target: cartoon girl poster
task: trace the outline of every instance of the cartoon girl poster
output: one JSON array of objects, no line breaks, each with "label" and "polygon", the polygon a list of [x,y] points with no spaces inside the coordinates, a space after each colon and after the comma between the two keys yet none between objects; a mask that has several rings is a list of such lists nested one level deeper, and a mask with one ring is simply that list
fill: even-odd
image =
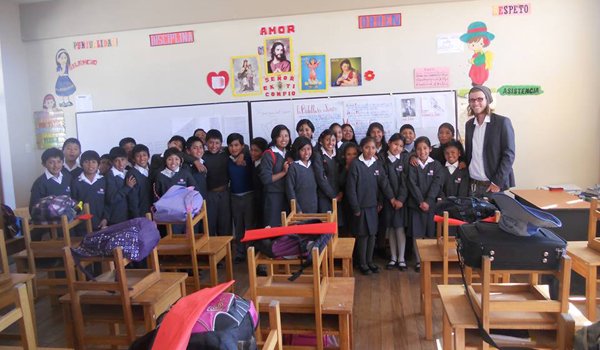
[{"label": "cartoon girl poster", "polygon": [[492,67],[493,55],[492,51],[484,51],[484,48],[488,47],[491,42],[495,37],[495,35],[487,31],[486,23],[480,22],[473,22],[468,27],[467,33],[461,35],[460,40],[468,44],[469,49],[473,50],[473,54],[470,60],[471,67],[469,73],[473,86],[478,85],[483,85],[488,79],[489,75],[489,71]]},{"label": "cartoon girl poster", "polygon": [[55,86],[55,91],[57,96],[61,96],[62,100],[58,105],[62,107],[66,107],[73,106],[73,103],[70,101],[69,96],[73,95],[76,90],[76,88],[69,76],[69,67],[71,63],[70,57],[66,50],[61,48],[55,55],[56,69],[58,76]]},{"label": "cartoon girl poster", "polygon": [[48,94],[44,96],[44,97],[42,106],[44,111],[51,112],[57,112],[61,111],[61,110],[57,108],[55,97],[51,94]]},{"label": "cartoon girl poster", "polygon": [[314,92],[323,92],[327,90],[326,78],[327,74],[326,70],[327,68],[325,54],[300,54],[301,70],[301,91]]}]

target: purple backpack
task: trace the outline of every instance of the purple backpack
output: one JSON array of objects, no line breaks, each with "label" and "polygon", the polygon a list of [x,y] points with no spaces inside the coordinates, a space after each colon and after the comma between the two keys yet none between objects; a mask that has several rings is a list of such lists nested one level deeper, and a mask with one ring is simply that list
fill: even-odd
[{"label": "purple backpack", "polygon": [[202,208],[203,202],[202,195],[191,187],[186,187],[178,185],[173,185],[158,201],[154,203],[154,220],[158,222],[185,222],[187,213],[190,212],[194,216],[198,214]]},{"label": "purple backpack", "polygon": [[67,195],[62,195],[56,196],[52,195],[40,199],[39,202],[34,205],[31,212],[32,222],[42,224],[50,222],[59,221],[62,215],[66,215],[69,221],[73,220],[76,215],[75,206],[77,205],[76,201]]},{"label": "purple backpack", "polygon": [[112,256],[115,248],[122,247],[124,257],[130,260],[138,262],[147,257],[158,244],[160,237],[156,224],[152,221],[146,218],[141,217],[125,221],[86,235],[78,247],[72,249],[74,257],[79,257]]}]

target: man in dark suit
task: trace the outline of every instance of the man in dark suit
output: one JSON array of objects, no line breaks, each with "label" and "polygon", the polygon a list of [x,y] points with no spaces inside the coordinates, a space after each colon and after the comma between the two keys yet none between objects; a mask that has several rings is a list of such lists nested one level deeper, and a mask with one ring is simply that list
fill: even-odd
[{"label": "man in dark suit", "polygon": [[471,180],[471,189],[474,196],[488,196],[492,193],[506,190],[515,185],[514,175],[512,167],[515,157],[515,140],[513,127],[509,118],[493,113],[489,105],[493,100],[491,92],[486,86],[473,86],[469,93],[469,99],[468,114],[475,117],[468,120],[465,125],[466,137],[465,153]]}]

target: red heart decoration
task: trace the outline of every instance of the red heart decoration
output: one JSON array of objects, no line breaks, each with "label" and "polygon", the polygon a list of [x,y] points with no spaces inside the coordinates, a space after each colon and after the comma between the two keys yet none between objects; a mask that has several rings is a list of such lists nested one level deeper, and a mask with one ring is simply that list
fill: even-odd
[{"label": "red heart decoration", "polygon": [[225,71],[221,71],[217,73],[215,72],[209,72],[207,75],[207,84],[216,94],[221,95],[228,85],[229,81],[229,74]]}]

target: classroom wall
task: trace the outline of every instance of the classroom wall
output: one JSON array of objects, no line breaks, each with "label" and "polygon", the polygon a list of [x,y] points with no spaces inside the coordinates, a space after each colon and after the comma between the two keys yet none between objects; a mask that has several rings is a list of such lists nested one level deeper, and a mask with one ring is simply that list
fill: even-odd
[{"label": "classroom wall", "polygon": [[34,146],[33,124],[31,114],[28,73],[27,68],[26,50],[20,36],[19,9],[18,5],[10,1],[0,1],[0,143],[0,168],[2,172],[3,201],[14,208],[16,203],[23,205],[28,203],[29,189],[39,170],[36,154],[33,150]]},{"label": "classroom wall", "polygon": [[[26,43],[27,77],[30,89],[29,112],[21,115],[25,127],[10,126],[11,141],[24,139],[14,149],[24,159],[13,160],[18,205],[27,204],[30,183],[39,171],[39,151],[26,153],[23,146],[32,140],[33,128],[32,113],[40,108],[44,94],[53,93],[56,80],[54,56],[58,49],[67,48],[73,61],[88,59],[97,61],[97,65],[84,65],[72,70],[69,75],[77,87],[77,94],[91,94],[95,110],[246,100],[262,100],[266,97],[234,98],[229,87],[221,96],[214,93],[206,85],[206,74],[211,71],[229,70],[230,57],[255,54],[265,38],[258,34],[262,26],[295,24],[296,32],[292,36],[294,61],[301,52],[325,52],[329,58],[362,56],[363,70],[372,69],[377,77],[359,87],[330,89],[322,94],[297,93],[298,97],[363,94],[414,91],[413,72],[414,67],[450,67],[451,89],[465,89],[471,85],[468,76],[470,51],[448,54],[436,54],[436,35],[444,33],[464,33],[472,21],[484,21],[496,37],[489,48],[496,56],[487,86],[495,88],[505,85],[541,84],[544,94],[537,96],[508,97],[495,95],[497,113],[511,117],[515,129],[517,150],[515,168],[517,188],[530,188],[549,183],[574,183],[583,187],[600,181],[600,113],[596,98],[600,82],[599,68],[596,62],[600,52],[598,15],[600,2],[593,0],[578,0],[567,3],[557,0],[531,0],[531,14],[519,16],[492,16],[491,1],[459,2],[397,7],[188,25],[44,40]],[[358,30],[357,15],[402,12],[403,24],[398,28]],[[194,29],[195,43],[151,48],[148,44],[148,34]],[[80,50],[73,50],[73,41],[118,37],[118,47]],[[68,135],[76,136],[74,107],[65,108]],[[31,169],[31,174],[21,178],[22,169]]]}]

